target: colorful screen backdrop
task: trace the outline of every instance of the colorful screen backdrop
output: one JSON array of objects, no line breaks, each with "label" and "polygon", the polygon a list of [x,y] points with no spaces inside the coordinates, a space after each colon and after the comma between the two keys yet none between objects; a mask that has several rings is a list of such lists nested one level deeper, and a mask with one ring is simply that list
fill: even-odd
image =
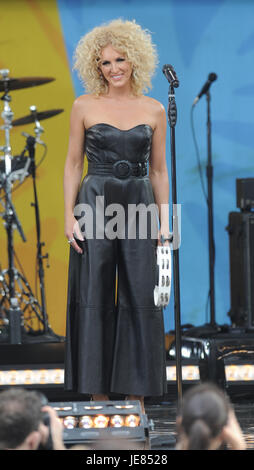
[{"label": "colorful screen backdrop", "polygon": [[[254,3],[250,0],[130,0],[29,0],[1,0],[2,13],[0,17],[1,46],[0,67],[10,69],[12,76],[53,76],[55,81],[43,86],[12,92],[12,107],[16,118],[28,114],[30,105],[34,104],[41,110],[63,108],[64,112],[53,118],[41,122],[45,130],[42,137],[48,147],[47,157],[38,169],[37,185],[41,218],[42,239],[45,243],[44,253],[49,252],[49,268],[45,270],[47,307],[51,326],[56,333],[65,334],[68,257],[68,247],[64,236],[62,179],[68,141],[69,115],[73,99],[84,92],[76,74],[72,70],[73,52],[80,37],[95,26],[115,18],[134,19],[143,27],[150,30],[158,49],[160,62],[150,95],[161,102],[167,110],[168,96],[168,84],[162,72],[162,66],[167,63],[174,65],[180,84],[175,94],[178,113],[176,129],[176,155],[178,202],[181,206],[180,288],[181,296],[181,324],[202,325],[210,320],[208,301],[209,279],[208,235],[208,211],[201,184],[191,126],[191,108],[194,99],[212,71],[219,76],[211,88],[212,157],[214,169],[214,213],[216,322],[220,324],[231,323],[227,314],[230,308],[229,242],[226,229],[229,212],[236,210],[235,178],[254,176],[254,123],[252,110],[254,95],[253,64],[254,44]],[[30,204],[33,200],[32,181],[28,178],[12,197],[27,239],[26,244],[15,233],[15,250],[32,286],[34,281],[36,241],[34,211]],[[203,96],[194,108],[193,117],[205,188],[207,188],[206,174],[207,154],[207,101]],[[15,156],[23,150],[24,142],[21,132],[33,132],[33,125],[12,128],[11,142]],[[164,313],[166,332],[174,328],[174,295]],[[0,261],[3,268],[6,264],[6,235],[1,222],[0,231],[1,254]],[[168,127],[167,144],[167,158],[170,180],[171,176],[170,131]],[[36,155],[39,160],[42,149],[38,146]],[[4,137],[1,132],[1,146]]]}]

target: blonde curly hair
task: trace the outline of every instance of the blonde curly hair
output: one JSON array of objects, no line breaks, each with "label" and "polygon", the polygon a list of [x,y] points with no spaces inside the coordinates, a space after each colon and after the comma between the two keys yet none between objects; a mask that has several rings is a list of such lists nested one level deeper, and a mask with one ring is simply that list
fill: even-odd
[{"label": "blonde curly hair", "polygon": [[121,19],[117,19],[110,22],[94,28],[94,29],[81,38],[76,48],[74,56],[74,66],[88,93],[98,96],[108,92],[107,82],[102,76],[99,69],[101,50],[105,47],[110,44],[118,51],[125,56],[127,60],[131,63],[133,69],[132,74],[132,90],[135,95],[140,95],[146,92],[152,87],[151,80],[158,62],[158,58],[156,48],[152,42],[150,32],[141,28],[134,20],[130,21]]}]

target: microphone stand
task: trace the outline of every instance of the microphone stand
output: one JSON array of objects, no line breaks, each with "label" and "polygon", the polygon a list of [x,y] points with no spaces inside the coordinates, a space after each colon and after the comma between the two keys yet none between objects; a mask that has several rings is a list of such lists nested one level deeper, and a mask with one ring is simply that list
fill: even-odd
[{"label": "microphone stand", "polygon": [[206,94],[207,102],[207,163],[207,174],[208,196],[208,224],[209,246],[209,263],[210,297],[210,325],[212,328],[216,328],[215,313],[215,283],[214,278],[215,256],[214,232],[213,215],[213,167],[212,162],[211,139],[211,130],[210,107],[210,103],[211,99],[209,90]]},{"label": "microphone stand", "polygon": [[191,329],[192,335],[196,330],[195,336],[203,335],[220,331],[220,327],[216,324],[215,315],[215,253],[214,230],[213,200],[213,172],[212,157],[211,134],[211,127],[210,106],[211,98],[209,90],[212,82],[217,79],[217,75],[215,73],[211,73],[208,80],[202,89],[200,93],[195,99],[192,106],[192,110],[203,94],[206,94],[207,106],[207,164],[206,168],[207,184],[207,195],[206,197],[208,209],[208,236],[209,258],[209,287],[210,309],[210,322],[200,327],[195,327]]},{"label": "microphone stand", "polygon": [[30,204],[35,208],[36,225],[37,237],[37,256],[39,268],[38,270],[40,283],[41,299],[41,304],[43,320],[44,332],[45,333],[49,332],[48,318],[46,311],[46,303],[44,281],[44,274],[43,261],[42,263],[43,258],[48,258],[48,253],[43,257],[41,248],[45,245],[40,240],[40,222],[38,201],[36,185],[35,179],[36,179],[35,151],[35,145],[36,139],[32,136],[27,136],[27,147],[31,161],[31,172],[33,180],[34,198],[35,202]]},{"label": "microphone stand", "polygon": [[179,248],[178,240],[179,242],[178,226],[177,203],[176,165],[175,148],[175,127],[177,119],[177,109],[175,100],[174,85],[171,81],[169,88],[168,97],[168,120],[170,128],[171,142],[171,175],[172,197],[172,203],[176,210],[173,210],[173,217],[174,237],[176,241],[174,239],[173,262],[174,297],[175,328],[175,343],[176,365],[176,375],[177,381],[178,399],[182,401],[182,376],[181,353],[181,331],[180,298],[180,289],[179,266]]}]

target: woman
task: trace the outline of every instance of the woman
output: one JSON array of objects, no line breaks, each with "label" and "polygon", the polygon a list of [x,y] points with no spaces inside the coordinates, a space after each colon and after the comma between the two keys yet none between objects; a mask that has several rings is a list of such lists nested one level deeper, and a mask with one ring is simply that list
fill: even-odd
[{"label": "woman", "polygon": [[246,446],[243,434],[235,415],[234,411],[225,393],[214,384],[204,383],[193,387],[185,393],[182,405],[177,419],[178,433],[178,439],[177,450],[216,450],[220,448],[224,445],[228,445],[231,450],[245,450]]},{"label": "woman", "polygon": [[[75,64],[88,92],[75,100],[71,113],[69,145],[64,175],[65,215],[65,234],[71,246],[70,255],[67,314],[65,388],[92,395],[93,400],[107,400],[110,392],[126,395],[127,399],[140,400],[143,407],[144,396],[159,396],[165,393],[165,363],[163,310],[154,306],[153,291],[156,281],[156,238],[162,235],[167,239],[169,232],[168,210],[161,210],[168,205],[169,192],[168,175],[165,157],[166,117],[164,108],[158,101],[142,94],[151,86],[151,78],[157,62],[157,55],[149,33],[132,21],[115,20],[107,24],[95,28],[81,39],[76,49]],[[158,206],[160,229],[154,238],[148,229],[148,237],[139,236],[144,226],[136,228],[142,217],[138,213],[132,221],[127,216],[128,209],[141,204],[147,207],[155,202]],[[115,204],[122,206],[124,217],[116,239],[110,238],[110,219],[106,213],[107,228],[96,203],[103,199],[106,209]],[[75,204],[81,217],[82,207],[91,208],[93,215],[101,215],[90,219],[83,230],[74,214]],[[88,160],[88,172],[80,186],[83,169],[84,150]],[[101,233],[101,228],[105,229],[106,235]],[[146,174],[149,161],[149,176]]]}]

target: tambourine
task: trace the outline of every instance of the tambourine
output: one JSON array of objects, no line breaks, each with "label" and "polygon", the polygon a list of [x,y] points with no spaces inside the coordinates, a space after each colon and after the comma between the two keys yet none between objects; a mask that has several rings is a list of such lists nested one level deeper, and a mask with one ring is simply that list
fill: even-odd
[{"label": "tambourine", "polygon": [[171,249],[169,245],[165,246],[157,246],[157,264],[158,282],[154,289],[154,302],[156,306],[166,307],[168,304],[170,299],[171,285]]}]

